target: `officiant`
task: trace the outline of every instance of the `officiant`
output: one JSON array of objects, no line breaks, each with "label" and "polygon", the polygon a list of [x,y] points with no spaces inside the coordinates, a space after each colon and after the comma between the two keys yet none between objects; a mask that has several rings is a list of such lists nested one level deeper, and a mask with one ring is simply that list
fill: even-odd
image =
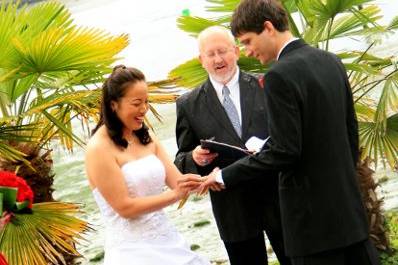
[{"label": "officiant", "polygon": [[[245,148],[245,143],[252,135],[264,140],[267,136],[267,130],[264,95],[258,80],[254,77],[241,71],[237,64],[240,52],[231,33],[228,29],[218,26],[212,26],[202,31],[198,36],[199,60],[209,76],[205,82],[194,90],[184,94],[177,100],[177,113],[176,132],[178,151],[174,162],[183,173],[196,173],[207,176],[215,167],[223,168],[233,163],[236,159],[226,157],[202,148],[199,140],[212,138],[216,141]],[[227,251],[231,265],[262,265],[267,264],[267,256],[264,235],[264,230],[281,265],[287,265],[291,264],[284,251],[277,187],[278,177],[270,177],[246,183],[234,189],[228,189],[217,192],[210,191],[213,212],[221,238]]]}]

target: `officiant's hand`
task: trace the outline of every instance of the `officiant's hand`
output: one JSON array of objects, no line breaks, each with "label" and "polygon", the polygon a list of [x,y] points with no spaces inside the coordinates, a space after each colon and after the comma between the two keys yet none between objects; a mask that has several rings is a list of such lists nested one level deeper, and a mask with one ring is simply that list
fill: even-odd
[{"label": "officiant's hand", "polygon": [[203,178],[205,178],[204,182],[200,185],[198,193],[200,195],[202,195],[208,192],[208,189],[210,189],[213,191],[220,191],[226,188],[225,187],[225,186],[217,182],[216,181],[216,174],[220,169],[217,167],[213,169],[213,171],[207,176]]},{"label": "officiant's hand", "polygon": [[218,155],[218,153],[211,153],[210,150],[201,148],[201,147],[199,144],[192,152],[192,157],[196,164],[200,166],[204,166],[208,165],[213,162],[213,161]]}]

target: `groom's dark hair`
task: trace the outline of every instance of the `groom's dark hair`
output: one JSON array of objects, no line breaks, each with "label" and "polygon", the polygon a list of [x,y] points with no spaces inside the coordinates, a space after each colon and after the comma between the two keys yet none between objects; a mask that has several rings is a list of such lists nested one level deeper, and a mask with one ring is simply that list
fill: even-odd
[{"label": "groom's dark hair", "polygon": [[[145,81],[145,76],[140,70],[122,65],[114,66],[112,73],[105,81],[102,87],[102,94],[100,118],[99,122],[92,131],[92,135],[104,124],[112,141],[118,146],[127,148],[128,142],[123,137],[123,129],[124,125],[115,112],[111,107],[111,102],[114,101],[118,102],[125,94],[128,87],[140,81]],[[144,124],[140,129],[133,131],[141,143],[145,145],[151,142],[151,138],[148,131],[148,127]]]},{"label": "groom's dark hair", "polygon": [[238,6],[235,10],[233,14],[231,24],[230,24],[232,33],[235,37],[239,37],[242,34],[249,32],[254,32],[260,34],[264,29],[264,22],[267,21],[271,22],[276,29],[280,32],[283,32],[289,30],[288,16],[286,11],[278,0],[243,0]]}]

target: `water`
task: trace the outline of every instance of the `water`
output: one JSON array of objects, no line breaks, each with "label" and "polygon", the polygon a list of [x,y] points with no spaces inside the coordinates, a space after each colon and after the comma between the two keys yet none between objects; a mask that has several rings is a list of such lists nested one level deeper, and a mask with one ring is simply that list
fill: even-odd
[{"label": "water", "polygon": [[[167,77],[168,71],[196,55],[197,51],[196,41],[176,27],[176,20],[184,9],[189,9],[192,15],[205,16],[204,7],[207,1],[201,0],[166,0],[162,1],[148,0],[143,1],[129,0],[63,0],[62,2],[70,9],[76,24],[104,29],[115,34],[129,33],[131,44],[120,55],[125,58],[119,62],[137,67],[145,73],[148,80],[159,80]],[[89,221],[95,231],[86,234],[87,242],[83,242],[79,248],[84,257],[81,264],[99,264],[90,260],[102,252],[104,236],[98,209],[94,201],[85,176],[83,161],[85,152],[77,147],[72,154],[66,154],[63,149],[54,146],[54,160],[56,177],[54,184],[55,189],[54,197],[59,200],[81,203],[83,212],[80,217]],[[173,222],[189,243],[199,245],[197,252],[214,261],[226,260],[227,256],[220,239],[212,216],[210,203],[207,196],[199,200],[189,200],[182,210],[176,211],[176,205],[165,209]],[[163,123],[159,123],[151,117],[157,136],[165,146],[170,156],[174,157],[176,147],[174,130],[175,120],[175,104],[157,105],[156,108],[163,117]],[[385,209],[398,209],[398,174],[387,171],[378,170],[377,177],[389,176],[390,180],[382,185],[379,189],[379,194],[385,197]],[[384,23],[391,20],[392,16],[398,13],[398,5],[394,5],[386,0],[379,0],[380,6],[385,14]],[[384,44],[382,48],[376,47],[378,51],[388,54],[396,54],[397,50],[395,43],[397,36],[391,36],[388,42]],[[347,48],[347,43],[337,42],[332,44],[336,51]],[[208,220],[210,224],[200,227],[194,227],[195,222]],[[362,47],[363,43],[353,40],[351,45]]]}]

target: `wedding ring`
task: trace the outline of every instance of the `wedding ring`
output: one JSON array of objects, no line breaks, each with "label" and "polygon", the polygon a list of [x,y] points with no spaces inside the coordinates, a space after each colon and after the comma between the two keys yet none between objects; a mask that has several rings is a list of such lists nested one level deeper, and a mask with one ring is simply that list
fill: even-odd
[{"label": "wedding ring", "polygon": [[206,159],[205,159],[201,162],[205,165],[209,164],[208,163],[208,160]]}]

